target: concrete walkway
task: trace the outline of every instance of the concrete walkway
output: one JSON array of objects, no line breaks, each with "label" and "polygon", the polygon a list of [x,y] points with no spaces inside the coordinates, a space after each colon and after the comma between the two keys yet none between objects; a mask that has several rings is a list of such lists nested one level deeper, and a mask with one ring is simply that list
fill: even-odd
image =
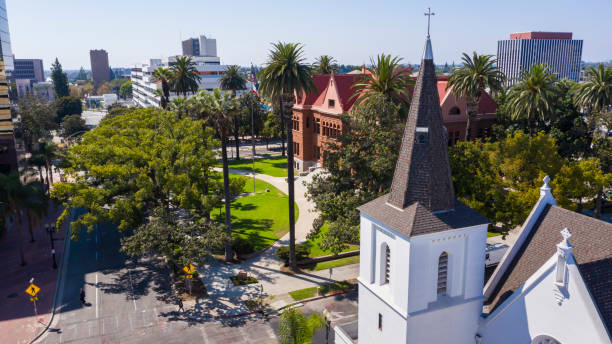
[{"label": "concrete walkway", "polygon": [[[281,271],[282,262],[276,257],[276,251],[280,245],[289,245],[289,232],[273,245],[258,256],[235,265],[226,265],[214,260],[199,268],[200,275],[212,299],[227,304],[233,304],[237,307],[246,309],[242,301],[261,296],[279,295],[295,290],[315,286],[325,283],[345,280],[358,277],[359,271],[359,264],[355,264],[334,268],[331,277],[329,270],[325,270],[293,275]],[[295,188],[295,200],[299,209],[299,217],[296,223],[296,243],[304,242],[311,229],[313,220],[317,216],[314,212],[314,205],[306,199],[304,181],[309,182],[311,179],[311,175],[303,177],[296,177]],[[236,275],[243,270],[258,279],[259,283],[243,286],[233,286],[228,277]],[[274,177],[256,173],[255,178],[268,182],[285,193],[289,191],[284,177]],[[230,169],[230,173],[252,176],[252,172]]]}]

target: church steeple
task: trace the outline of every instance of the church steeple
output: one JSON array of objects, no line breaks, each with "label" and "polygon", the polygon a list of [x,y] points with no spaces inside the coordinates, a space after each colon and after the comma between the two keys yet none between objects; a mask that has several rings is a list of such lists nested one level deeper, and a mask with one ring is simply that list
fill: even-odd
[{"label": "church steeple", "polygon": [[396,208],[403,209],[416,202],[432,212],[454,209],[455,197],[451,175],[444,129],[437,86],[431,41],[428,34],[426,41],[423,55],[404,132],[398,161],[396,166],[390,194],[387,202]]}]

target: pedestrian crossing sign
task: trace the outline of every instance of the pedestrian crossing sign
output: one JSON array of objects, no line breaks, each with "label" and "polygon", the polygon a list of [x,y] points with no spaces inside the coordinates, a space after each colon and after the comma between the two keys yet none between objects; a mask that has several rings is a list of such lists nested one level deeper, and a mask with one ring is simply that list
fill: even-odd
[{"label": "pedestrian crossing sign", "polygon": [[188,264],[190,265],[188,266],[183,267],[183,270],[188,274],[193,274],[195,270],[195,268],[192,264]]},{"label": "pedestrian crossing sign", "polygon": [[26,289],[26,293],[32,296],[33,297],[37,296],[36,295],[40,290],[41,289],[37,286],[33,284],[29,284],[31,285]]},{"label": "pedestrian crossing sign", "polygon": [[193,278],[193,275],[189,274],[189,275],[184,276],[188,279]]}]

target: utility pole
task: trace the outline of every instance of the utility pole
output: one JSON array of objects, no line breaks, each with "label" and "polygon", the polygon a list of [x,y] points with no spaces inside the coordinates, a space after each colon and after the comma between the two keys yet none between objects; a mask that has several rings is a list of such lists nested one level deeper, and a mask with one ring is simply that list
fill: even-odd
[{"label": "utility pole", "polygon": [[254,119],[253,102],[251,102],[251,112],[252,132],[252,167],[253,183],[253,187],[254,193],[256,192],[255,187],[255,156],[256,152],[255,148],[254,131]]},{"label": "utility pole", "polygon": [[53,269],[57,269],[56,257],[56,253],[54,248],[54,244],[53,231],[55,230],[55,226],[52,224],[47,223],[46,225],[45,223],[45,228],[50,237],[51,249],[53,263],[52,265]]}]

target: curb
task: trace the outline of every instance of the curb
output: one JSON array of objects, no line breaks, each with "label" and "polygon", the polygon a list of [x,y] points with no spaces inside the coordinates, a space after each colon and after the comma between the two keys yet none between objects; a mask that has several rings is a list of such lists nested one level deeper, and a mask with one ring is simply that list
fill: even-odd
[{"label": "curb", "polygon": [[63,292],[65,279],[63,278],[64,274],[64,269],[66,264],[68,253],[69,255],[71,241],[70,236],[70,229],[68,224],[68,226],[64,240],[62,255],[62,261],[60,262],[60,266],[58,270],[58,275],[56,284],[56,288],[52,305],[51,317],[48,323],[42,331],[32,339],[29,343],[31,344],[35,342],[43,336],[47,332],[54,320],[55,312],[56,314],[57,303],[61,302],[61,297],[59,297],[60,291],[63,297]]},{"label": "curb", "polygon": [[311,297],[311,298],[304,299],[290,303],[279,308],[275,311],[279,311],[284,309],[290,307],[300,304],[306,303],[322,299],[329,297],[346,294],[356,290],[355,288],[351,288],[351,289],[331,293],[320,296]]}]

